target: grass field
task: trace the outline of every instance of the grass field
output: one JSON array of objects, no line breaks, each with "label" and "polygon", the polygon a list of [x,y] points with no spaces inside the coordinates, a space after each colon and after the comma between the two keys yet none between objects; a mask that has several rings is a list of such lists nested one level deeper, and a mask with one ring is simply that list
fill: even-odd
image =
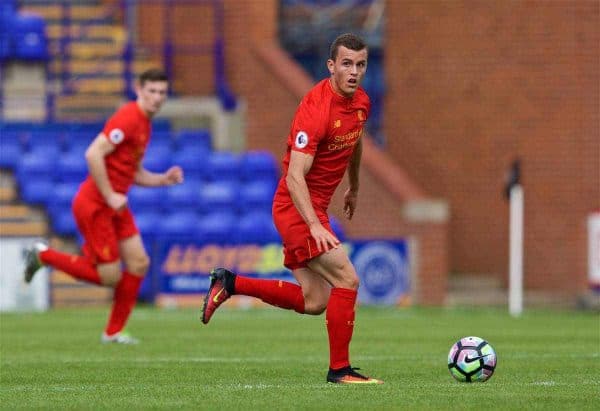
[{"label": "grass field", "polygon": [[[197,311],[138,308],[130,320],[129,331],[143,342],[136,346],[100,345],[99,337],[108,309],[57,310],[38,314],[1,314],[1,379],[0,408],[6,410],[40,408],[60,410],[67,409],[146,409],[271,410],[302,409],[311,410],[456,409],[573,410],[600,409],[600,317],[596,314],[559,311],[529,311],[521,318],[513,319],[500,309],[401,309],[360,307],[351,352],[354,366],[359,366],[366,373],[386,380],[383,386],[340,386],[325,383],[328,357],[324,317],[301,316],[291,312],[272,309],[235,310],[221,309],[208,326],[200,325]],[[482,336],[493,345],[498,355],[498,366],[493,377],[487,383],[467,384],[455,382],[447,370],[446,357],[451,344],[460,337],[470,335]]]}]

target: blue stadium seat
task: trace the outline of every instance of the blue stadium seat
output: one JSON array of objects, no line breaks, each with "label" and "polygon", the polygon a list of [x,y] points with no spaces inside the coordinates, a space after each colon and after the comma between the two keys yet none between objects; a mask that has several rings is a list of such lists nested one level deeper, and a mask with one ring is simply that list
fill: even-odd
[{"label": "blue stadium seat", "polygon": [[209,152],[212,148],[212,138],[209,130],[205,129],[182,129],[177,132],[176,139],[176,143],[179,150],[185,150],[193,147],[203,149]]},{"label": "blue stadium seat", "polygon": [[35,61],[44,61],[48,59],[48,38],[46,34],[46,24],[44,18],[38,15],[31,13],[17,13],[8,29],[11,30],[11,36],[14,42],[14,56],[19,59]]},{"label": "blue stadium seat", "polygon": [[173,155],[172,160],[173,165],[179,165],[184,171],[185,178],[208,179],[208,163],[207,159],[210,152],[203,148],[196,147],[178,151]]},{"label": "blue stadium seat", "polygon": [[50,211],[50,223],[51,227],[55,234],[62,235],[66,235],[71,236],[76,235],[78,230],[74,217],[70,208],[62,209],[55,208]]},{"label": "blue stadium seat", "polygon": [[12,40],[8,32],[5,28],[7,24],[0,17],[0,62],[8,59],[12,56],[13,52]]},{"label": "blue stadium seat", "polygon": [[34,147],[26,153],[38,157],[46,157],[55,160],[59,157],[61,153],[60,151],[60,147],[50,144],[42,145]]},{"label": "blue stadium seat", "polygon": [[169,119],[164,118],[160,118],[158,119],[154,119],[152,123],[152,128],[153,132],[160,132],[171,131],[171,124]]},{"label": "blue stadium seat", "polygon": [[20,187],[20,196],[23,201],[30,204],[41,205],[47,205],[51,201],[54,196],[55,183],[51,179],[38,178],[29,181]]},{"label": "blue stadium seat", "polygon": [[183,210],[197,211],[200,207],[201,198],[200,191],[201,193],[200,183],[196,180],[188,180],[181,184],[175,185],[167,187],[167,194],[166,199],[168,208],[176,212]]},{"label": "blue stadium seat", "polygon": [[250,211],[262,211],[271,212],[273,197],[275,192],[276,186],[273,181],[263,180],[257,180],[259,181],[250,182],[242,185],[239,194],[239,208],[243,211],[249,212]]},{"label": "blue stadium seat", "polygon": [[235,244],[236,223],[237,221],[236,216],[234,213],[226,211],[217,211],[208,214],[201,218],[196,231],[196,238],[209,243],[228,244]]},{"label": "blue stadium seat", "polygon": [[23,153],[22,142],[21,144],[20,133],[1,129],[0,132],[0,168],[5,168],[14,169],[17,165]]},{"label": "blue stadium seat", "polygon": [[152,210],[146,210],[135,214],[135,221],[138,228],[139,229],[145,244],[155,238],[160,232],[159,228],[163,215],[159,212]]},{"label": "blue stadium seat", "polygon": [[71,131],[64,134],[63,139],[63,145],[65,150],[72,153],[78,153],[82,156],[84,156],[85,152],[96,136],[93,131],[87,132],[88,131],[78,132]]},{"label": "blue stadium seat", "polygon": [[239,187],[238,184],[227,182],[220,182],[218,183],[209,183],[203,184],[200,188],[199,205],[199,211],[203,213],[209,213],[219,211],[235,212],[238,207],[238,191]]},{"label": "blue stadium seat", "polygon": [[162,237],[188,239],[192,239],[196,237],[199,224],[200,224],[200,220],[196,213],[189,211],[181,211],[183,212],[174,213],[161,218],[158,228],[158,235]]},{"label": "blue stadium seat", "polygon": [[240,157],[235,153],[224,151],[218,152],[211,152],[208,157],[208,178],[212,181],[223,181],[238,182],[240,178]]},{"label": "blue stadium seat", "polygon": [[42,153],[34,152],[23,155],[17,167],[16,179],[20,187],[24,186],[27,182],[32,181],[38,178],[54,178],[55,174],[56,164],[55,158]]},{"label": "blue stadium seat", "polygon": [[151,147],[154,146],[168,147],[167,148],[174,151],[176,147],[176,143],[173,134],[169,131],[153,131],[151,135],[149,146]]},{"label": "blue stadium seat", "polygon": [[280,237],[273,223],[271,213],[263,211],[256,211],[245,214],[240,218],[235,237],[238,244],[256,243],[262,245],[272,243],[280,243],[281,241]]},{"label": "blue stadium seat", "polygon": [[240,163],[241,178],[246,181],[261,180],[272,180],[277,181],[279,177],[279,167],[276,159],[269,151],[248,151],[242,157]]},{"label": "blue stadium seat", "polygon": [[79,183],[61,183],[55,185],[52,196],[48,200],[46,204],[46,208],[49,215],[58,215],[63,212],[67,213],[72,213],[72,202],[75,195],[79,188]]},{"label": "blue stadium seat", "polygon": [[162,187],[143,187],[133,185],[128,193],[128,203],[130,207],[134,212],[147,211],[151,211],[160,212],[166,208],[166,188]]},{"label": "blue stadium seat", "polygon": [[12,56],[14,52],[13,42],[9,28],[10,23],[13,21],[17,12],[17,4],[16,0],[4,0],[0,2],[0,61],[6,60]]},{"label": "blue stadium seat", "polygon": [[154,172],[161,173],[165,171],[172,165],[171,161],[172,155],[170,148],[163,146],[153,146],[151,145],[146,151],[143,162],[144,167],[149,170]]},{"label": "blue stadium seat", "polygon": [[55,233],[61,235],[77,235],[77,227],[72,212],[72,201],[79,187],[79,183],[61,183],[54,186],[53,193],[51,197],[46,205],[48,214],[50,217],[50,225]]},{"label": "blue stadium seat", "polygon": [[63,147],[63,142],[62,133],[55,131],[32,130],[29,134],[26,135],[26,139],[25,144],[28,151],[34,151],[38,149],[47,150],[51,148],[57,151],[62,151]]},{"label": "blue stadium seat", "polygon": [[61,182],[70,183],[80,183],[84,181],[88,173],[88,165],[86,160],[83,156],[73,153],[59,155],[58,164],[58,177]]}]

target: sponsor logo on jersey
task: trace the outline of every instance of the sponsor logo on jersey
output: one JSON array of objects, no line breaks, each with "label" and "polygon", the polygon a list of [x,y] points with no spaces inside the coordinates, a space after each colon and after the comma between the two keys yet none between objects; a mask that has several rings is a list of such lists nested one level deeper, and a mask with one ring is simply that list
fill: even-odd
[{"label": "sponsor logo on jersey", "polygon": [[111,130],[109,134],[109,138],[112,143],[115,144],[119,144],[123,141],[124,137],[124,132],[120,129],[116,128],[112,130]]},{"label": "sponsor logo on jersey", "polygon": [[296,134],[295,141],[295,146],[300,149],[305,148],[308,144],[308,136],[306,132],[304,131],[300,131]]}]

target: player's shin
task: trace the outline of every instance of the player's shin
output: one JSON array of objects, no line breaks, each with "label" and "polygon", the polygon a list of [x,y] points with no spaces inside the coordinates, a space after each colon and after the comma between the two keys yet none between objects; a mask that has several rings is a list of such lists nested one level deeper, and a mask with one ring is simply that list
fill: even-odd
[{"label": "player's shin", "polygon": [[356,290],[341,288],[332,288],[326,312],[326,322],[329,340],[330,352],[330,369],[335,370],[350,366],[349,355],[349,345],[353,334],[355,314],[355,306],[357,295]]},{"label": "player's shin", "polygon": [[96,267],[87,257],[64,253],[58,251],[51,248],[48,249],[39,253],[39,258],[43,264],[52,266],[53,267],[64,272],[74,278],[80,280],[96,284],[101,284],[101,279],[97,271]]},{"label": "player's shin", "polygon": [[137,299],[139,289],[144,277],[132,274],[128,272],[124,271],[121,279],[114,290],[113,304],[108,323],[105,330],[105,334],[109,336],[121,331],[124,328]]},{"label": "player's shin", "polygon": [[238,294],[255,297],[260,299],[266,303],[284,309],[292,309],[297,312],[303,314],[305,310],[305,303],[301,287],[296,284],[279,280],[272,280],[256,279],[237,275],[235,282],[235,292]]}]

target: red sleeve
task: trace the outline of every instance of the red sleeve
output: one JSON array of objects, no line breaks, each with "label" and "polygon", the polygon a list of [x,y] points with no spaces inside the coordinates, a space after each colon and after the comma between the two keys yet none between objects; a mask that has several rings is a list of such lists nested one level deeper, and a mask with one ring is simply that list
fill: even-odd
[{"label": "red sleeve", "polygon": [[108,141],[115,145],[121,144],[126,138],[134,133],[135,123],[132,119],[131,110],[121,109],[115,113],[112,117],[109,118],[104,127],[103,131]]},{"label": "red sleeve", "polygon": [[303,99],[295,115],[292,125],[288,143],[292,150],[312,155],[316,153],[319,142],[325,137],[324,124],[323,117],[326,111],[329,112],[321,101],[311,97]]}]

